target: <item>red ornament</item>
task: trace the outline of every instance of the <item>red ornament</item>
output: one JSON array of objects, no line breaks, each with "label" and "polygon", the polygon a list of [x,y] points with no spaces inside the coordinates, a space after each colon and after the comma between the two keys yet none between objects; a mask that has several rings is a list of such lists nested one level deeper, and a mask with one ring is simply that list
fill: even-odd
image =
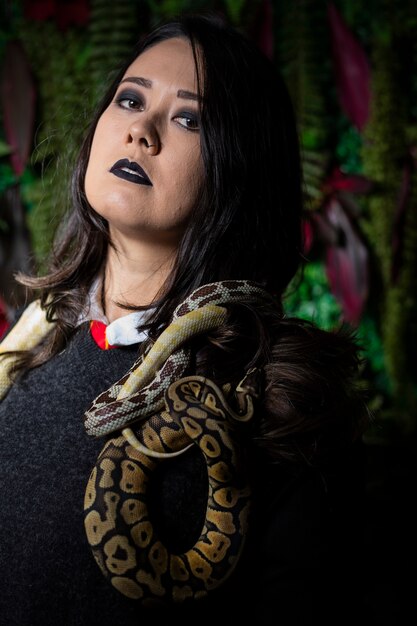
[{"label": "red ornament", "polygon": [[111,349],[117,347],[110,344],[109,343],[106,336],[106,331],[107,325],[101,321],[95,320],[90,321],[90,331],[93,338],[96,344],[103,350]]},{"label": "red ornament", "polygon": [[24,14],[27,20],[44,21],[51,18],[55,20],[59,29],[63,31],[67,30],[71,25],[79,26],[83,26],[88,23],[90,16],[90,8],[87,0],[69,0],[65,1],[53,0],[37,0],[33,1],[28,1],[24,3]]}]

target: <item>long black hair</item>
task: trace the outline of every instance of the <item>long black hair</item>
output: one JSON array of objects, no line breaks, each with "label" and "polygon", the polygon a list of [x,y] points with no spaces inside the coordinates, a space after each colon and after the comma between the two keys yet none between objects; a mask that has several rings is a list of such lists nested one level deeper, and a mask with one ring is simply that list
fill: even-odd
[{"label": "long black hair", "polygon": [[308,462],[333,454],[360,435],[367,423],[368,413],[361,394],[357,391],[356,380],[360,358],[352,331],[343,326],[335,332],[322,331],[311,322],[285,317],[282,306],[283,293],[302,262],[301,244],[302,180],[297,126],[288,91],[277,69],[246,36],[213,15],[183,16],[161,26],[142,40],[118,73],[99,106],[81,148],[72,181],[72,210],[62,228],[54,250],[49,274],[40,278],[22,278],[22,282],[38,290],[49,318],[56,320],[55,328],[45,343],[34,350],[21,353],[17,372],[41,364],[60,350],[76,327],[78,316],[92,282],[104,263],[110,240],[106,221],[88,204],[84,189],[84,180],[95,129],[100,116],[112,101],[117,88],[129,65],[146,49],[170,38],[182,37],[190,41],[193,50],[201,99],[201,146],[205,169],[205,182],[179,245],[175,265],[158,297],[155,314],[150,324],[151,341],[169,321],[175,307],[196,288],[205,283],[228,279],[248,279],[262,284],[275,298],[275,305],[255,307],[245,302],[230,308],[228,322],[218,331],[195,345],[195,370],[222,383],[237,383],[243,371],[255,366],[262,368],[264,377],[261,416],[254,433],[254,441],[275,461],[304,459]]},{"label": "long black hair", "polygon": [[131,63],[146,49],[170,38],[180,37],[188,39],[193,49],[201,98],[201,146],[205,169],[205,183],[179,245],[175,265],[160,294],[150,330],[151,335],[168,322],[175,307],[194,289],[204,283],[227,279],[249,279],[260,283],[280,300],[284,290],[296,272],[301,260],[302,181],[297,126],[291,101],[286,86],[275,65],[243,34],[216,15],[186,15],[162,25],[141,40],[118,72],[98,107],[80,150],[71,183],[72,209],[64,221],[55,244],[48,274],[41,277],[20,277],[20,281],[39,292],[49,318],[56,320],[55,329],[46,343],[21,359],[25,368],[38,365],[60,350],[76,327],[78,315],[93,280],[102,266],[110,243],[107,222],[93,210],[86,198],[84,183],[91,145],[98,120],[113,98],[120,81]]}]

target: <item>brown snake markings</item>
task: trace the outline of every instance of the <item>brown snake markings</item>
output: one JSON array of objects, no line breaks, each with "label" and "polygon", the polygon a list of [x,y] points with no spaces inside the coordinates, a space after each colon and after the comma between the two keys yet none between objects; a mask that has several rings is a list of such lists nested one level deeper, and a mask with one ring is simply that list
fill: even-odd
[{"label": "brown snake markings", "polygon": [[[191,337],[189,329],[194,322],[194,334],[207,332],[223,323],[222,312],[226,315],[226,309],[221,305],[248,300],[261,302],[271,301],[272,296],[257,284],[249,281],[224,281],[204,285],[194,291],[174,312],[171,324],[164,330],[148,353],[136,361],[127,374],[110,388],[96,398],[85,414],[84,423],[87,433],[93,436],[102,436],[117,431],[136,420],[148,417],[154,413],[163,410],[164,394],[170,383],[184,374],[191,358],[185,342]],[[149,363],[168,346],[171,352],[155,372]],[[129,392],[125,388],[138,372],[148,376],[143,384],[134,385]]]},{"label": "brown snake markings", "polygon": [[170,385],[165,398],[167,410],[153,417],[135,434],[142,443],[161,452],[182,449],[191,442],[198,445],[206,460],[209,484],[206,517],[200,536],[193,547],[181,554],[171,554],[158,536],[149,516],[146,493],[150,477],[160,459],[151,458],[132,447],[123,435],[110,439],[102,450],[89,480],[85,496],[85,529],[97,563],[114,587],[126,596],[149,603],[156,599],[181,602],[189,598],[199,599],[224,581],[234,569],[244,544],[250,506],[250,489],[242,467],[242,452],[235,433],[238,422],[250,419],[253,412],[252,399],[244,379],[236,391],[236,397],[245,410],[236,414],[226,401],[224,393],[210,380],[197,376],[188,376]]},{"label": "brown snake markings", "polygon": [[[258,396],[257,370],[248,372],[235,390],[221,390],[210,380],[197,376],[182,377],[189,362],[188,339],[223,324],[228,312],[220,305],[247,300],[264,302],[272,297],[258,285],[245,281],[225,281],[201,286],[176,308],[171,325],[163,332],[147,354],[136,362],[125,376],[95,400],[86,414],[84,425],[89,434],[100,435],[118,431],[104,446],[89,480],[85,496],[85,530],[96,561],[113,586],[126,596],[148,604],[157,600],[178,602],[200,598],[221,584],[232,572],[240,556],[246,535],[250,503],[249,482],[245,474],[238,434],[239,423],[251,420],[253,413],[253,398]],[[160,538],[150,519],[147,503],[147,490],[152,473],[163,458],[184,452],[191,445],[198,445],[206,461],[208,480],[208,497],[205,520],[200,535],[195,544],[182,554],[172,554]],[[228,401],[233,396],[239,407],[236,413]]]}]

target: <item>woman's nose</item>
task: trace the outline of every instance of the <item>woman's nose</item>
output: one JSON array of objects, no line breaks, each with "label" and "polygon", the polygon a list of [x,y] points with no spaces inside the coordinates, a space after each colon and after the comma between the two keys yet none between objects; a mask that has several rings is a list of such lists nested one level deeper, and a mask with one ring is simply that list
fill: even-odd
[{"label": "woman's nose", "polygon": [[156,127],[150,123],[146,123],[137,120],[131,124],[128,130],[127,144],[133,143],[138,145],[148,153],[152,155],[157,154],[160,149],[160,139]]},{"label": "woman's nose", "polygon": [[152,140],[156,143],[149,143],[148,139],[147,138],[143,138],[143,143],[148,152],[153,155],[158,153],[160,144],[159,142],[159,138],[157,136]]}]

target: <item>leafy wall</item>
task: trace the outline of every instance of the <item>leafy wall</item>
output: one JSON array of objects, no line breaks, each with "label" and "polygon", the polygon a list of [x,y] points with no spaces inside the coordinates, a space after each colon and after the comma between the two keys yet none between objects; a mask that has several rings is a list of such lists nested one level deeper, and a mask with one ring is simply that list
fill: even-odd
[{"label": "leafy wall", "polygon": [[369,389],[370,405],[378,419],[375,433],[410,433],[417,429],[416,339],[417,209],[416,169],[417,149],[417,13],[414,0],[227,0],[190,2],[186,0],[128,0],[21,1],[1,3],[0,32],[0,294],[3,304],[2,332],[13,309],[24,302],[24,295],[12,281],[15,270],[41,271],[58,221],[67,206],[70,167],[95,103],[119,61],[123,60],[134,41],[164,18],[189,10],[216,10],[256,41],[281,69],[296,107],[302,147],[305,201],[306,269],[290,284],[286,305],[288,313],[315,320],[322,327],[331,328],[342,322],[355,326],[363,345],[362,384]]}]

